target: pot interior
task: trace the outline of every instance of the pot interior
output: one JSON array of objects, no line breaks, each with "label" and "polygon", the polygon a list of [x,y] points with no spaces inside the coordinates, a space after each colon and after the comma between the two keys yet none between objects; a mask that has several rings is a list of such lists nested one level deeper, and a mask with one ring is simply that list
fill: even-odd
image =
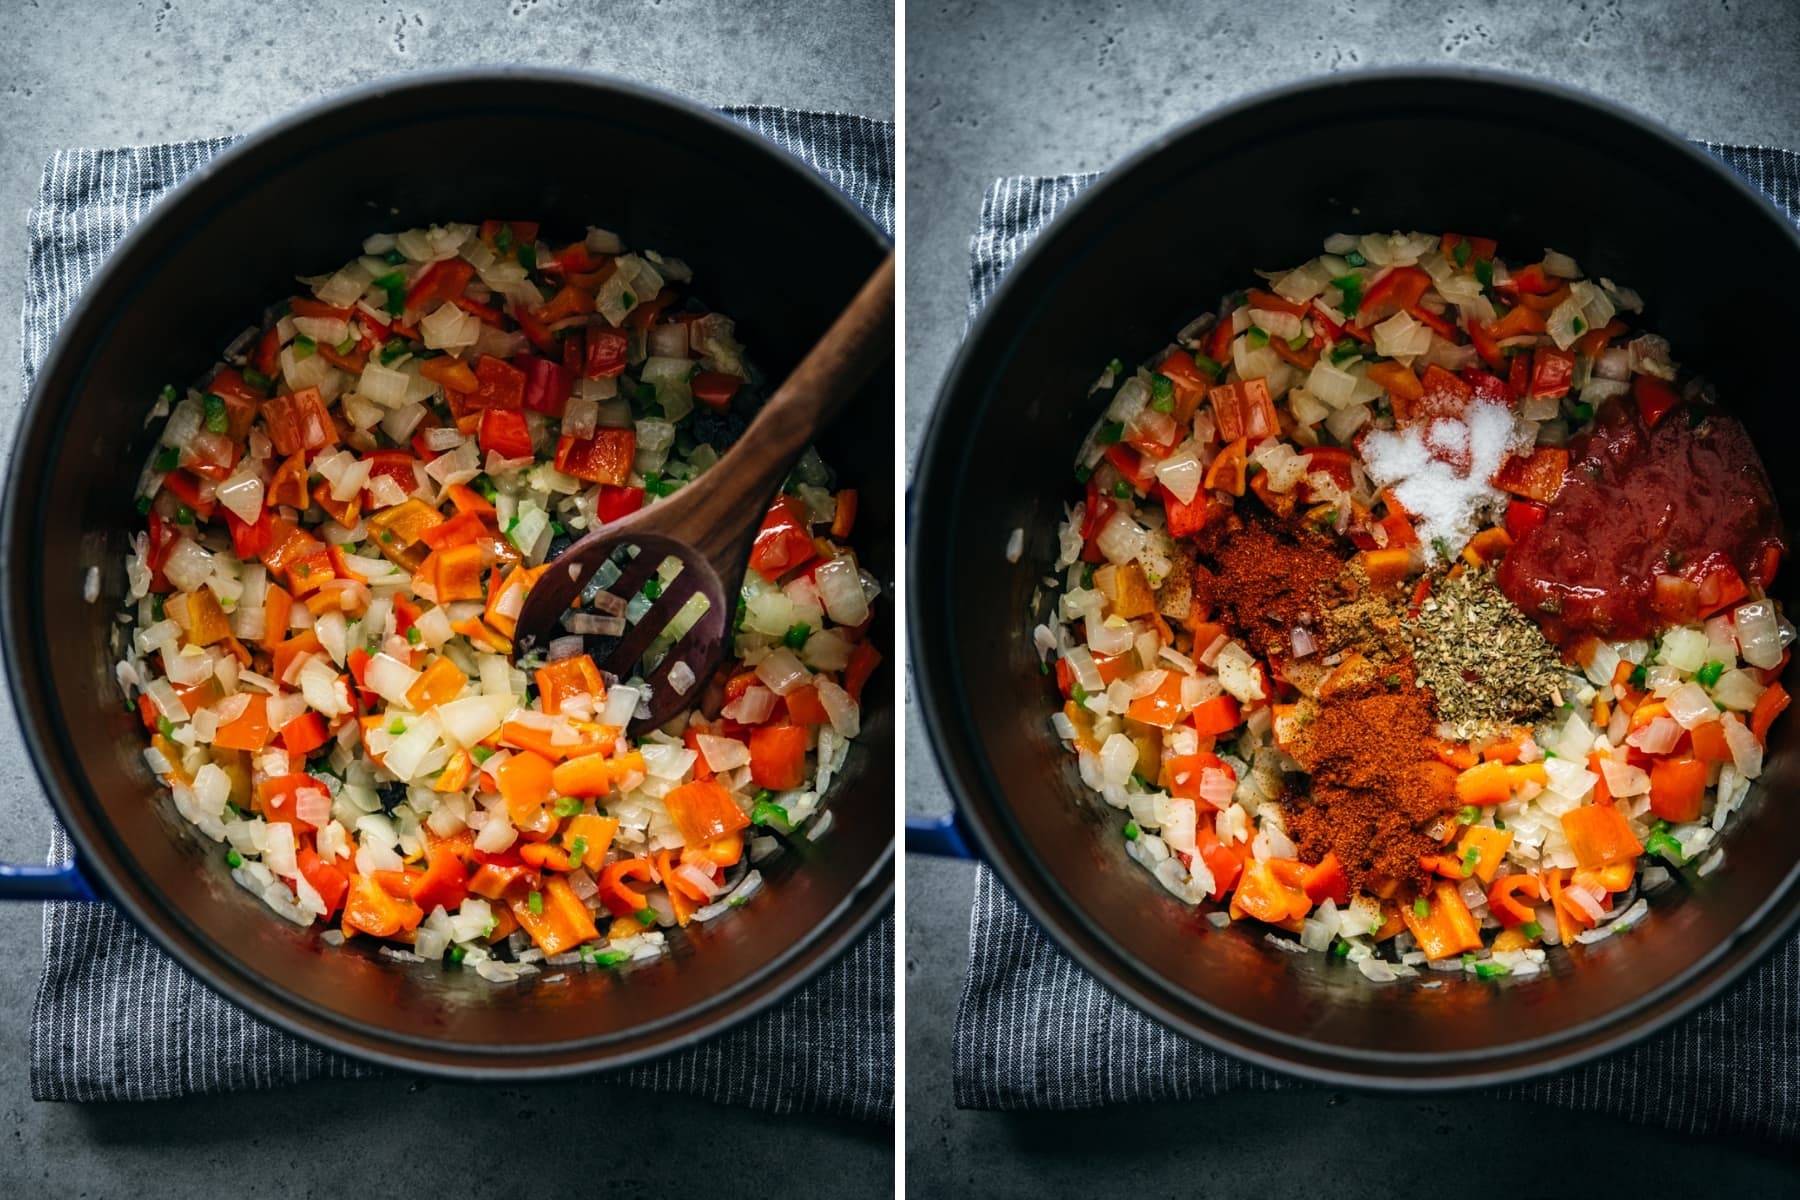
[{"label": "pot interior", "polygon": [[[694,294],[733,318],[754,362],[776,381],[798,360],[885,252],[882,236],[850,204],[799,163],[724,120],[650,92],[568,76],[498,72],[408,83],[334,103],[206,169],[204,184],[173,197],[147,219],[154,232],[123,250],[72,320],[35,396],[21,439],[9,533],[9,652],[47,778],[91,868],[149,930],[216,988],[288,1027],[356,1052],[429,1068],[468,1071],[614,1063],[678,1045],[775,996],[826,962],[874,914],[891,886],[893,724],[879,673],[860,737],[837,788],[834,832],[763,865],[769,884],[750,907],[675,937],[668,957],[623,974],[571,969],[496,987],[468,972],[401,965],[377,956],[364,938],[335,949],[278,918],[230,880],[219,848],[184,824],[142,761],[142,728],[121,707],[108,639],[136,517],[131,493],[153,437],[142,422],[162,384],[192,380],[273,300],[293,292],[295,277],[336,269],[369,234],[455,220],[539,219],[547,240],[576,240],[590,223],[618,231],[630,246],[684,258],[695,270]],[[820,445],[825,458],[863,497],[854,543],[870,572],[893,579],[891,384],[879,376],[856,401],[883,419],[842,423]],[[875,637],[890,662],[891,602],[884,601]],[[101,602],[81,602],[82,577],[100,566]]]},{"label": "pot interior", "polygon": [[[1107,360],[1142,361],[1223,294],[1314,256],[1330,233],[1414,229],[1496,236],[1508,261],[1535,261],[1550,246],[1645,296],[1644,327],[1670,338],[1676,359],[1708,376],[1760,446],[1784,511],[1800,514],[1800,477],[1780,469],[1795,432],[1784,355],[1754,352],[1742,313],[1778,311],[1800,264],[1795,232],[1771,209],[1629,117],[1529,84],[1446,74],[1339,78],[1264,99],[1184,130],[1104,178],[1042,236],[996,297],[953,370],[916,484],[914,578],[920,582],[914,653],[944,765],[999,870],[1040,919],[1110,984],[1176,1027],[1277,1065],[1380,1082],[1522,1068],[1601,1030],[1725,956],[1743,957],[1741,941],[1778,896],[1781,924],[1794,910],[1788,888],[1800,850],[1792,719],[1778,727],[1765,773],[1731,831],[1724,870],[1661,898],[1635,932],[1557,958],[1548,976],[1493,984],[1428,972],[1427,981],[1376,985],[1330,955],[1278,953],[1249,921],[1217,932],[1125,856],[1116,814],[1084,787],[1048,724],[1056,698],[1031,642],[1033,596],[1056,559],[1056,524],[1077,494],[1072,457],[1103,402],[1086,391]],[[1001,555],[1013,528],[1025,530],[1025,554],[1015,567]],[[1465,164],[1497,156],[1517,168],[1499,173]],[[1791,602],[1796,572],[1788,569],[1777,592]]]}]

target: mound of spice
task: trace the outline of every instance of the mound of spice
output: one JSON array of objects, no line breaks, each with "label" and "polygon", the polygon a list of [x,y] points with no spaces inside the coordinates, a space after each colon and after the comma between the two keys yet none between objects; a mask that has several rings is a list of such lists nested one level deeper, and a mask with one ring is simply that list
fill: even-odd
[{"label": "mound of spice", "polygon": [[[1292,778],[1281,801],[1288,831],[1308,863],[1335,852],[1353,887],[1386,895],[1422,876],[1419,859],[1439,852],[1456,773],[1437,759],[1433,694],[1416,677],[1403,606],[1388,590],[1376,588],[1352,558],[1352,547],[1326,533],[1255,510],[1209,525],[1196,539],[1195,601],[1268,659],[1272,667],[1304,694],[1277,726],[1281,746],[1307,774]],[[1319,653],[1296,654],[1294,630],[1302,628]]]},{"label": "mound of spice", "polygon": [[1332,851],[1344,865],[1352,889],[1388,896],[1396,886],[1422,877],[1420,858],[1440,852],[1446,811],[1451,807],[1456,771],[1436,758],[1435,717],[1429,693],[1417,685],[1410,663],[1379,665],[1359,655],[1348,655],[1315,698],[1302,699],[1285,725],[1291,731],[1281,746],[1309,774],[1306,787],[1283,796],[1284,822],[1304,861],[1316,862]]},{"label": "mound of spice", "polygon": [[1539,627],[1501,593],[1491,570],[1464,570],[1433,577],[1430,595],[1421,604],[1416,618],[1405,624],[1419,681],[1433,693],[1444,734],[1453,740],[1465,741],[1549,716],[1558,704],[1565,673],[1559,653]]},{"label": "mound of spice", "polygon": [[1344,555],[1330,536],[1311,529],[1283,527],[1268,513],[1257,511],[1244,518],[1236,514],[1207,525],[1194,541],[1199,563],[1195,570],[1194,601],[1204,610],[1216,611],[1231,630],[1258,652],[1279,659],[1292,654],[1291,630],[1314,624],[1321,611],[1321,595],[1343,569]]}]

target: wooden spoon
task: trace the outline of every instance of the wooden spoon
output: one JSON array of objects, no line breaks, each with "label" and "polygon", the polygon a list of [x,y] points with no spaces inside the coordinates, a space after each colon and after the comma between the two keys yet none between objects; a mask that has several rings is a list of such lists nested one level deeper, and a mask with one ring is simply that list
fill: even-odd
[{"label": "wooden spoon", "polygon": [[[522,655],[564,633],[560,624],[598,570],[620,547],[635,546],[639,552],[606,590],[621,602],[637,596],[669,555],[680,559],[681,568],[635,625],[628,625],[599,667],[621,680],[635,675],[644,652],[695,593],[704,593],[709,606],[704,616],[679,639],[649,675],[648,716],[633,719],[630,732],[656,727],[695,703],[730,644],[737,596],[752,546],[773,497],[795,461],[893,349],[895,261],[891,252],[829,329],[771,397],[723,459],[673,495],[584,535],[554,560],[532,586],[516,624],[515,653]],[[688,668],[685,688],[669,682],[679,663]],[[878,419],[891,419],[885,407]]]}]

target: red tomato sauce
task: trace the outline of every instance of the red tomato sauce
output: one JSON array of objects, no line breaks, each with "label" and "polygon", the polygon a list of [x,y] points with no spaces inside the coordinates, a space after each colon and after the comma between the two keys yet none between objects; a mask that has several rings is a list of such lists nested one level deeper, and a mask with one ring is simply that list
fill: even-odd
[{"label": "red tomato sauce", "polygon": [[1718,409],[1681,405],[1648,428],[1635,405],[1610,401],[1602,407],[1594,427],[1571,443],[1569,464],[1561,489],[1540,524],[1516,540],[1504,559],[1496,577],[1502,592],[1565,647],[1589,633],[1611,640],[1642,638],[1661,625],[1692,619],[1742,598],[1744,581],[1764,586],[1773,574],[1783,546],[1780,517],[1761,463],[1742,424]]}]

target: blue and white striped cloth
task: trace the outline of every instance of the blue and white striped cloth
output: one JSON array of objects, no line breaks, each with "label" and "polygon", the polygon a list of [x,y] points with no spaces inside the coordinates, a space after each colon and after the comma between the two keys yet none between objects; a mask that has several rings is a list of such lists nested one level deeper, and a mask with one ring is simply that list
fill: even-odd
[{"label": "blue and white striped cloth", "polygon": [[[45,966],[31,1020],[31,1089],[38,1100],[99,1101],[163,1099],[182,1095],[275,1087],[314,1078],[375,1075],[367,1064],[332,1054],[255,1020],[199,984],[111,905],[53,902],[44,912]],[[806,1112],[891,1121],[894,1089],[894,920],[889,913],[850,952],[780,1006],[692,1050],[623,1071],[616,1078],[630,1084],[778,1112]],[[229,138],[157,146],[59,151],[46,166],[37,202],[28,214],[29,251],[21,356],[27,392],[72,304],[108,254],[168,190],[232,143]],[[894,125],[858,116],[758,107],[723,111],[806,161],[891,232],[894,213]],[[54,832],[49,861],[64,861],[72,850],[60,827]]]},{"label": "blue and white striped cloth", "polygon": [[[1201,1098],[1237,1090],[1276,1090],[1307,1086],[1191,1041],[1146,1016],[1097,982],[1052,943],[989,870],[979,867],[971,923],[971,960],[957,1015],[953,1047],[955,1101],[959,1108],[1053,1110]],[[1800,1140],[1800,941],[1790,941],[1730,993],[1657,1036],[1592,1065],[1493,1093],[1503,1097],[1601,1112],[1686,1133],[1742,1132],[1787,1141]],[[1001,178],[988,187],[971,247],[970,318],[977,314],[1035,234],[1097,176],[1089,175]],[[1800,224],[1800,157],[1785,149],[1702,144],[1775,201]]]}]

